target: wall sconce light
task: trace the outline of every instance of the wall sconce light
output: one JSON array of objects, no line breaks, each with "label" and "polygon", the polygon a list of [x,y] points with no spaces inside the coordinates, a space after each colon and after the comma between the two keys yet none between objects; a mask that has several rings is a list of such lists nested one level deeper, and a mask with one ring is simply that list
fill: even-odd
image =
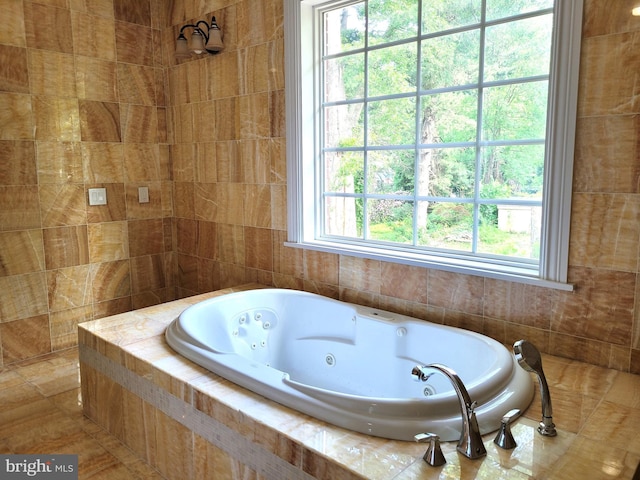
[{"label": "wall sconce light", "polygon": [[[190,57],[192,52],[198,55],[205,53],[216,54],[224,48],[221,31],[214,16],[212,18],[210,27],[205,21],[201,20],[194,24],[188,24],[183,26],[176,41],[176,49],[175,54],[176,58],[186,58]],[[191,36],[191,43],[190,47],[183,31],[188,28],[193,28],[193,32]],[[203,27],[200,26],[202,23]]]},{"label": "wall sconce light", "polygon": [[640,16],[640,6],[639,6],[632,8],[632,15],[635,16]]}]

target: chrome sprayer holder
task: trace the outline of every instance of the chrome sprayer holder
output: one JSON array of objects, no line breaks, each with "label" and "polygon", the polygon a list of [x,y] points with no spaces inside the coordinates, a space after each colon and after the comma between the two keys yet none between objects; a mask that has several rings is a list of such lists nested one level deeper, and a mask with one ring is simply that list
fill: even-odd
[{"label": "chrome sprayer holder", "polygon": [[556,436],[557,434],[552,418],[552,406],[549,388],[542,366],[542,361],[540,352],[535,346],[526,340],[520,340],[514,343],[513,349],[515,357],[521,367],[528,372],[535,373],[538,378],[540,388],[542,407],[542,419],[538,427],[538,431],[541,435],[548,436]]}]

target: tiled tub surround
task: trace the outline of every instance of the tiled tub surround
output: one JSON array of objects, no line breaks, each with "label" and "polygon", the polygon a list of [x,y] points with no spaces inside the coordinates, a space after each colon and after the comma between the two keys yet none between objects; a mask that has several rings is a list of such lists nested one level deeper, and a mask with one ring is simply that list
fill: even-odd
[{"label": "tiled tub surround", "polygon": [[484,437],[489,456],[476,462],[460,457],[455,451],[455,441],[442,444],[448,464],[439,468],[428,467],[421,459],[426,445],[370,437],[326,424],[265,399],[203,369],[176,354],[166,345],[163,334],[167,325],[185,308],[206,298],[259,285],[249,285],[197,296],[85,323],[79,326],[79,349],[84,410],[86,415],[121,440],[168,479],[199,478],[347,479],[356,478],[389,479],[437,478],[452,479],[494,478],[513,479],[544,478],[568,479],[601,478],[631,478],[640,460],[640,440],[636,432],[640,419],[640,377],[630,374],[546,355],[543,360],[554,403],[554,418],[559,434],[554,438],[545,438],[534,432],[541,415],[539,396],[512,428],[519,446],[513,451],[499,450],[492,442],[494,433]]},{"label": "tiled tub surround", "polygon": [[[640,18],[629,15],[637,0],[585,0],[568,275],[577,290],[566,292],[379,261],[287,248],[284,88],[283,0],[37,0],[0,0],[0,128],[0,366],[7,366],[75,345],[77,323],[184,297],[254,281],[273,286],[318,292],[327,296],[422,318],[428,313],[440,323],[463,326],[509,344],[520,338],[530,338],[543,352],[640,374],[639,248],[640,242],[640,105],[635,74],[639,65]],[[225,50],[218,55],[176,61],[173,55],[178,30],[183,24],[215,14],[223,31]],[[107,206],[86,206],[86,188],[106,187],[109,201]],[[138,186],[149,186],[151,203],[138,204]]]}]

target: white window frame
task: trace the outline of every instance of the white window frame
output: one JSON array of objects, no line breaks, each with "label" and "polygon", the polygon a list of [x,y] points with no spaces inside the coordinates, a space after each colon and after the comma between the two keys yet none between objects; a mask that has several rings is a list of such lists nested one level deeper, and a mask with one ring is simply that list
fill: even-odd
[{"label": "white window frame", "polygon": [[572,290],[573,286],[567,282],[572,183],[582,23],[583,0],[556,0],[553,44],[557,46],[551,57],[550,88],[546,142],[540,263],[534,268],[518,263],[493,262],[482,258],[410,252],[349,242],[328,241],[316,238],[317,222],[314,205],[316,188],[315,161],[318,141],[315,125],[319,103],[317,98],[319,69],[316,65],[318,47],[316,39],[318,32],[316,9],[331,2],[324,0],[283,0],[285,23],[285,70],[288,212],[288,246],[419,266],[549,287],[564,290]]}]

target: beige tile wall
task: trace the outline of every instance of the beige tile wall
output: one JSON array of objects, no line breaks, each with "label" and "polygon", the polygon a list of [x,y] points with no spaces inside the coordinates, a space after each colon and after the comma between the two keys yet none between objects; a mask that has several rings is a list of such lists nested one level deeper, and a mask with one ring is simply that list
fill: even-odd
[{"label": "beige tile wall", "polygon": [[[636,0],[585,0],[584,31],[580,85],[570,259],[570,280],[577,288],[571,293],[482,278],[284,247],[286,236],[286,166],[284,152],[283,8],[281,0],[171,1],[168,17],[171,28],[164,38],[169,81],[169,129],[174,165],[179,295],[188,295],[249,281],[303,289],[479,331],[509,343],[526,336],[546,352],[640,374],[640,319],[636,305],[640,231],[640,171],[637,73],[640,69],[640,19],[629,15]],[[225,51],[217,56],[176,61],[169,55],[179,27],[188,20],[208,18],[215,13],[225,35]]]},{"label": "beige tile wall", "polygon": [[[0,273],[0,341],[4,363],[72,344],[75,322],[173,298],[254,281],[270,285],[303,289],[475,330],[510,343],[523,336],[537,343],[543,351],[640,374],[640,319],[637,306],[640,227],[639,101],[636,74],[640,69],[640,20],[629,14],[636,0],[585,0],[569,277],[577,289],[572,293],[393,264],[286,248],[286,161],[285,157],[283,8],[281,0],[99,0],[18,1],[0,0],[4,28],[0,30]],[[186,21],[208,18],[214,13],[224,33],[225,50],[217,56],[177,61],[172,56],[177,31]],[[111,201],[107,207],[86,207],[86,188],[106,186]],[[152,201],[146,205],[137,204],[137,186],[148,185]]]},{"label": "beige tile wall", "polygon": [[[133,2],[122,0],[44,0],[40,1],[0,0],[2,15],[0,34],[0,243],[0,366],[77,344],[76,323],[171,299],[175,296],[171,264],[173,247],[171,232],[171,174],[166,129],[165,74],[161,49],[161,26],[166,24],[160,0]],[[87,188],[102,187],[107,188],[108,206],[87,206]],[[151,203],[138,204],[137,186],[149,186]]]}]

